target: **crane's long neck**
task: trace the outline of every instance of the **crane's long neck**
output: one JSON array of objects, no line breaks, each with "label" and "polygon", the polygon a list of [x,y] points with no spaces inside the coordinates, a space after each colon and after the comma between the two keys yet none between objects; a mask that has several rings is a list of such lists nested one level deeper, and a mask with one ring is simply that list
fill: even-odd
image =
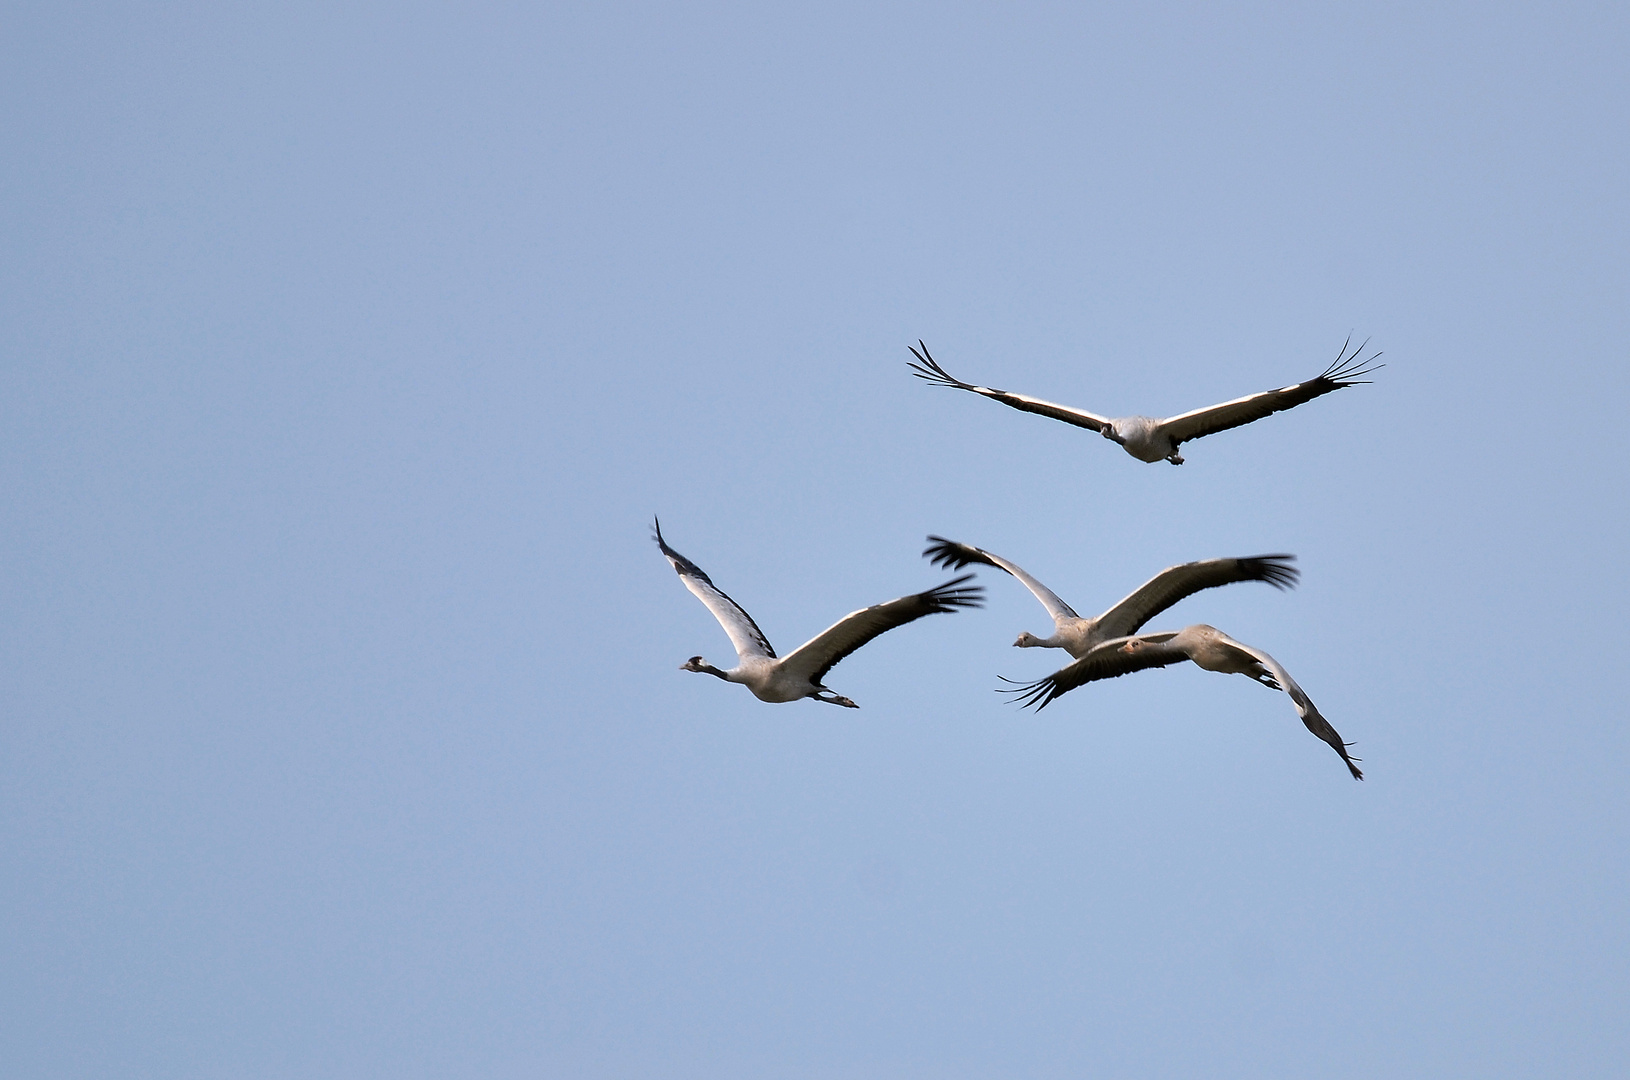
[{"label": "crane's long neck", "polygon": [[1020,635],[1015,643],[1016,647],[1040,647],[1064,649],[1079,658],[1096,642],[1096,619],[1072,619],[1060,618],[1056,624],[1055,632],[1047,638],[1041,638],[1027,632]]},{"label": "crane's long neck", "polygon": [[734,681],[731,677],[732,673],[718,668],[708,663],[700,656],[696,656],[689,659],[680,669],[685,670],[710,674],[727,681]]}]

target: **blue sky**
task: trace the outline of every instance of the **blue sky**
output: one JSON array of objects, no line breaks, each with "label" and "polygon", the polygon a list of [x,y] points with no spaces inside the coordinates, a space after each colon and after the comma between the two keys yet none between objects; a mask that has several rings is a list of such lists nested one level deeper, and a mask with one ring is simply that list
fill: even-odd
[{"label": "blue sky", "polygon": [[[170,6],[67,4],[13,9],[0,45],[0,462],[0,629],[0,1056],[17,1077],[132,1076],[1611,1076],[1626,1057],[1626,738],[1613,616],[1624,610],[1630,261],[1630,16],[1610,5],[1123,6]],[[771,704],[676,667],[693,653],[727,661],[729,643],[649,542],[651,517],[788,651],[847,611],[944,580],[918,554],[929,532],[997,550],[1094,613],[1173,562],[1288,550],[1305,575],[1294,593],[1242,584],[1189,599],[1151,629],[1207,621],[1276,655],[1365,760],[1363,785],[1299,725],[1287,700],[1241,679],[1176,668],[1079,689],[1036,716],[1001,701],[996,677],[1039,678],[1067,658],[1009,644],[1047,619],[1016,582],[987,571],[987,609],[911,624],[848,658],[826,681],[862,708]],[[1139,464],[1099,437],[910,379],[906,347],[921,338],[956,375],[1107,413],[1168,414],[1314,376],[1352,332],[1386,353],[1375,382],[1185,448],[1184,467]]]}]

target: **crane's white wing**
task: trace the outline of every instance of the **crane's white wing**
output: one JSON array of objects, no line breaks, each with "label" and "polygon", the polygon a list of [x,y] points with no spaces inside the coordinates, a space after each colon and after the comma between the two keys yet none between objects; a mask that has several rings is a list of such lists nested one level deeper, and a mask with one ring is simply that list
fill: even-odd
[{"label": "crane's white wing", "polygon": [[981,607],[982,587],[964,585],[974,577],[970,574],[961,576],[925,592],[914,594],[852,612],[806,643],[782,660],[782,670],[794,676],[804,677],[817,687],[829,670],[841,660],[874,638],[892,629],[931,614],[953,612],[960,608]]},{"label": "crane's white wing", "polygon": [[1231,583],[1246,581],[1264,581],[1281,589],[1294,587],[1300,572],[1288,563],[1296,557],[1288,554],[1272,554],[1252,557],[1203,560],[1167,568],[1104,613],[1098,621],[1099,632],[1117,637],[1134,634],[1153,617],[1196,592]]},{"label": "crane's white wing", "polygon": [[1078,618],[1076,612],[1053,592],[1015,564],[985,550],[937,536],[929,535],[930,546],[922,552],[934,564],[950,570],[958,570],[975,563],[1000,568],[1022,582],[1041,603],[1056,622],[1061,618]]},{"label": "crane's white wing", "polygon": [[950,376],[929,354],[923,342],[919,340],[920,350],[908,347],[919,362],[907,362],[916,375],[936,385],[951,387],[979,394],[1020,410],[1045,416],[1095,431],[1101,431],[1110,419],[1095,414],[1023,395],[967,383]]},{"label": "crane's white wing", "polygon": [[1325,719],[1311,700],[1295,681],[1272,656],[1263,651],[1228,638],[1229,642],[1254,658],[1269,670],[1279,685],[1290,697],[1304,725],[1310,732],[1333,748],[1341,757],[1355,779],[1362,780],[1363,774],[1347,751],[1347,745],[1329,722]]},{"label": "crane's white wing", "polygon": [[667,545],[660,532],[660,526],[658,521],[655,525],[655,540],[688,589],[707,606],[730,638],[740,659],[755,656],[773,659],[777,656],[766,637],[748,613],[713,584],[707,574],[688,559]]},{"label": "crane's white wing", "polygon": [[1314,379],[1185,413],[1162,421],[1160,427],[1176,444],[1249,423],[1277,412],[1289,409],[1323,395],[1348,386],[1368,382],[1363,376],[1377,369],[1372,363],[1380,354],[1376,353],[1361,361],[1359,357],[1367,342],[1347,354],[1348,339],[1335,362]]}]

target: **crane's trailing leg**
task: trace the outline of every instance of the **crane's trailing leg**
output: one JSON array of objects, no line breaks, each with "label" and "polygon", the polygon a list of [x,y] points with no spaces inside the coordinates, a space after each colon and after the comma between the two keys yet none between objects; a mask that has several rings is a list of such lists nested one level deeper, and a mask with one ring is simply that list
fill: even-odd
[{"label": "crane's trailing leg", "polygon": [[832,704],[850,708],[859,708],[852,700],[822,687],[822,692],[812,696],[817,700]]}]

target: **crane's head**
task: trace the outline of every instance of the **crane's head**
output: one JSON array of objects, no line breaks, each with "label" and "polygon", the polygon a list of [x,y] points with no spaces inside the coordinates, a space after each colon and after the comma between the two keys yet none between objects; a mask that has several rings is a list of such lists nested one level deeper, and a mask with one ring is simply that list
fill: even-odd
[{"label": "crane's head", "polygon": [[689,671],[707,673],[728,681],[727,673],[706,662],[701,655],[690,657],[679,669]]},{"label": "crane's head", "polygon": [[1116,443],[1124,446],[1125,442],[1124,438],[1117,432],[1114,423],[1105,423],[1100,430],[1101,435],[1105,438]]},{"label": "crane's head", "polygon": [[1043,640],[1028,632],[1021,632],[1014,643],[1014,647],[1026,648],[1033,647],[1039,647],[1044,644]]},{"label": "crane's head", "polygon": [[1135,638],[1122,645],[1119,651],[1129,655],[1135,655],[1147,649],[1151,644],[1143,639]]}]

